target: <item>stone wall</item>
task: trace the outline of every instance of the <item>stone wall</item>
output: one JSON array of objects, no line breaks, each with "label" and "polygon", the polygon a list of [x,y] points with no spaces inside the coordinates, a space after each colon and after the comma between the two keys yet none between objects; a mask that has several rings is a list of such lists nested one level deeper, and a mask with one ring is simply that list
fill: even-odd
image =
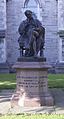
[{"label": "stone wall", "polygon": [[6,36],[7,42],[7,61],[10,63],[14,63],[19,55],[18,48],[18,27],[22,18],[22,13],[21,8],[22,4],[21,0],[11,0],[7,2],[7,32]]},{"label": "stone wall", "polygon": [[47,58],[47,61],[52,64],[54,64],[58,59],[58,37],[57,33],[58,29],[58,23],[57,14],[58,16],[57,11],[57,6],[58,8],[57,3],[57,1],[55,0],[45,0],[45,12],[44,19],[45,17],[44,22],[46,30],[46,34],[45,39],[46,39],[45,46],[45,54]]}]

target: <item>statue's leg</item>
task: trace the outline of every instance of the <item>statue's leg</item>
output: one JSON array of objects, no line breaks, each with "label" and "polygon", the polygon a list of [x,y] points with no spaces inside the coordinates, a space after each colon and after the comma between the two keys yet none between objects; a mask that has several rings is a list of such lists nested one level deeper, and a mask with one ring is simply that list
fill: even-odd
[{"label": "statue's leg", "polygon": [[25,56],[29,56],[29,50],[28,47],[25,51]]},{"label": "statue's leg", "polygon": [[43,49],[41,49],[40,52],[40,56],[44,57],[43,56]]},{"label": "statue's leg", "polygon": [[23,55],[23,49],[20,49],[20,57],[24,56]]},{"label": "statue's leg", "polygon": [[33,45],[34,41],[33,30],[31,28],[29,31],[29,53],[30,51],[29,55],[32,56],[34,56],[34,46]]},{"label": "statue's leg", "polygon": [[37,48],[39,52],[40,50],[40,56],[42,56],[43,58],[44,53],[43,55],[44,44],[42,36],[41,35],[38,39],[37,45],[39,47]]},{"label": "statue's leg", "polygon": [[40,56],[44,57],[43,50],[44,50],[44,46],[43,43],[41,43],[40,48]]},{"label": "statue's leg", "polygon": [[29,29],[27,33],[28,39],[28,45],[29,43],[29,46],[32,41],[32,35],[33,37],[32,33],[33,35],[33,30],[31,29]]},{"label": "statue's leg", "polygon": [[33,46],[34,52],[34,56],[37,56],[37,48],[36,39],[34,39]]}]

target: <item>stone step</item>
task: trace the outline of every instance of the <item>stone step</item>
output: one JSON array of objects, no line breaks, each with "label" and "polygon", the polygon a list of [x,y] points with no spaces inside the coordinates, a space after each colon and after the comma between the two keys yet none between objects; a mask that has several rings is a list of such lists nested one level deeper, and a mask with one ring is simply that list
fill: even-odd
[{"label": "stone step", "polygon": [[58,73],[64,73],[64,63],[57,63],[55,67],[55,72]]},{"label": "stone step", "polygon": [[0,73],[9,73],[9,67],[7,63],[0,63]]}]

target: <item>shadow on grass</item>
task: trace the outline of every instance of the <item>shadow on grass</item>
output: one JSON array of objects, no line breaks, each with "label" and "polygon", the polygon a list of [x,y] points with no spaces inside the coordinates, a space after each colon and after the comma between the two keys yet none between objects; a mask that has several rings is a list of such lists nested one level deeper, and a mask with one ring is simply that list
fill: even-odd
[{"label": "shadow on grass", "polygon": [[3,89],[15,89],[16,85],[16,75],[14,74],[0,74],[0,90]]}]

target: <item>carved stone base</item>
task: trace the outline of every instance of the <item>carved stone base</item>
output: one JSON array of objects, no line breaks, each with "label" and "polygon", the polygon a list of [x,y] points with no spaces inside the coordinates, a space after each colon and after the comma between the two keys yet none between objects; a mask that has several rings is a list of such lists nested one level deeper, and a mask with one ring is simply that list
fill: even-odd
[{"label": "carved stone base", "polygon": [[16,91],[13,95],[11,99],[11,107],[14,107],[16,105],[24,107],[37,107],[45,105],[52,106],[53,104],[53,99],[48,90],[48,87],[47,74],[48,76],[47,72],[49,67],[50,66],[45,63],[47,62],[17,62],[14,66],[16,69],[16,73],[17,71],[16,75],[17,83]]},{"label": "carved stone base", "polygon": [[53,101],[53,97],[51,95],[44,97],[46,96],[41,97],[41,99],[37,97],[33,98],[24,97],[26,98],[19,97],[21,98],[18,97],[20,96],[16,96],[16,92],[15,95],[14,93],[11,99],[11,107],[19,106],[22,107],[34,107],[47,106],[53,106],[54,105]]}]

